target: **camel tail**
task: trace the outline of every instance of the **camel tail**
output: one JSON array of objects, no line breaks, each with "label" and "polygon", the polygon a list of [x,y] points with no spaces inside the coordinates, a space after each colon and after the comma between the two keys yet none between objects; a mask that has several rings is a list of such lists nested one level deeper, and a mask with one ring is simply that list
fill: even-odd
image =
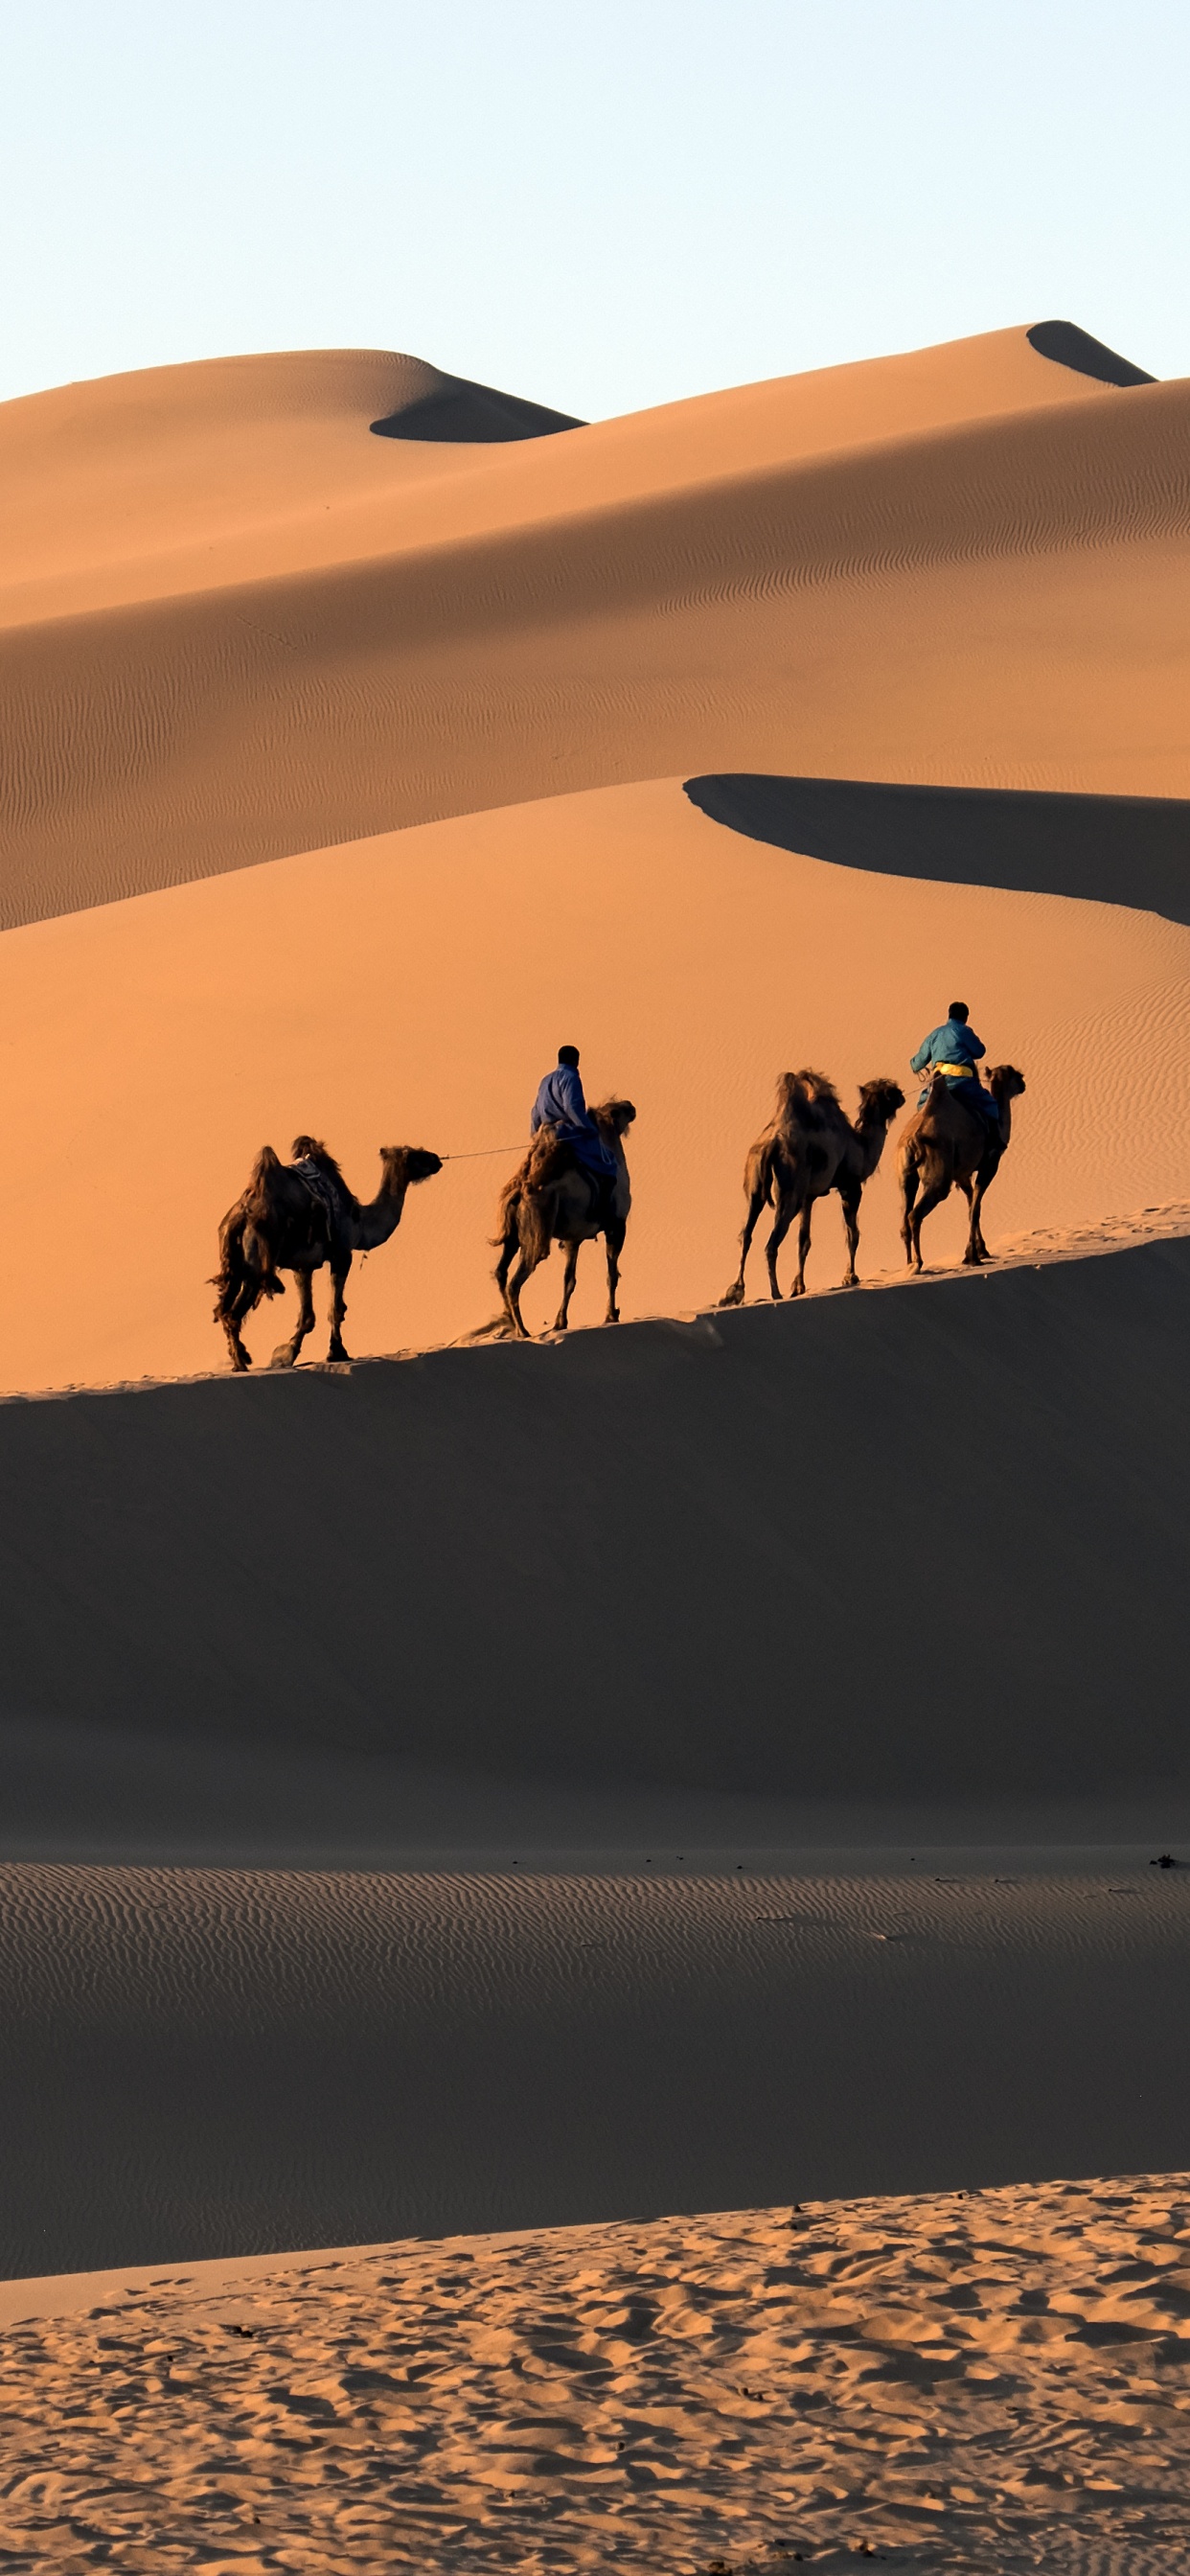
[{"label": "camel tail", "polygon": [[491,1240],[493,1248],[502,1248],[517,1231],[517,1212],[522,1190],[522,1175],[518,1173],[502,1187],[498,1208],[498,1232]]},{"label": "camel tail", "polygon": [[[275,1267],[273,1233],[282,1213],[277,1183],[286,1168],[272,1146],[264,1145],[257,1156],[242,1206],[244,1211],[241,1249],[246,1271],[258,1278],[257,1297],[275,1298],[284,1295],[284,1286]],[[312,1140],[300,1139],[303,1146]]]},{"label": "camel tail", "polygon": [[273,1176],[283,1168],[272,1147],[265,1146],[255,1160],[248,1189],[223,1220],[219,1235],[219,1267],[212,1281],[218,1291],[213,1319],[224,1324],[234,1311],[241,1321],[265,1298],[284,1295],[284,1285],[276,1271],[269,1227]]},{"label": "camel tail", "polygon": [[[215,1323],[225,1323],[238,1300],[251,1281],[251,1270],[245,1255],[244,1239],[249,1221],[242,1201],[228,1213],[220,1229],[219,1244],[219,1267],[211,1282],[217,1289],[214,1317]],[[251,1305],[258,1303],[259,1291],[258,1286]]]}]

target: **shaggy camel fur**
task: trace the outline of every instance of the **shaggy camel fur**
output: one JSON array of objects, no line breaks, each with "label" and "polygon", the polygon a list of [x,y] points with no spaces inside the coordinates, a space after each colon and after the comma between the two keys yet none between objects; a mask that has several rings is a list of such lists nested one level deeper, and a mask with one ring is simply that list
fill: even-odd
[{"label": "shaggy camel fur", "polygon": [[738,1275],[720,1302],[727,1307],[744,1301],[746,1262],[762,1206],[775,1204],[775,1221],[765,1250],[772,1298],[781,1299],[776,1256],[795,1215],[800,1216],[798,1270],[790,1295],[804,1295],[813,1201],[835,1190],[842,1200],[848,1255],[844,1286],[857,1285],[855,1258],[859,1238],[858,1211],[863,1189],[879,1162],[892,1118],[905,1101],[902,1089],[890,1080],[875,1079],[860,1086],[858,1115],[854,1126],[846,1117],[830,1079],[808,1068],[778,1077],[776,1115],[748,1153],[744,1179],[747,1209]]},{"label": "shaggy camel fur", "polygon": [[992,1258],[983,1239],[980,1216],[983,1198],[999,1167],[1011,1136],[1011,1102],[1025,1092],[1024,1076],[1012,1065],[990,1068],[987,1085],[998,1105],[999,1123],[995,1127],[976,1110],[964,1108],[943,1076],[935,1073],[925,1104],[908,1120],[898,1141],[897,1158],[903,1209],[902,1236],[909,1264],[916,1274],[922,1271],[920,1237],[923,1220],[958,1185],[967,1199],[971,1224],[963,1263],[974,1267]]},{"label": "shaggy camel fur", "polygon": [[300,1310],[293,1336],[273,1352],[271,1366],[292,1368],[315,1321],[311,1273],[327,1263],[333,1286],[329,1361],[346,1361],[341,1329],[346,1310],[344,1288],[355,1252],[366,1252],[386,1242],[399,1224],[408,1187],[441,1171],[441,1159],[430,1151],[406,1147],[381,1149],[382,1180],[374,1201],[363,1206],[349,1190],[335,1161],[321,1141],[302,1135],[293,1141],[293,1164],[285,1166],[271,1147],[265,1146],[257,1158],[248,1187],[222,1221],[215,1320],[224,1326],[235,1371],[252,1365],[239,1328],[261,1299],[284,1294],[278,1270],[292,1270],[299,1289]]},{"label": "shaggy camel fur", "polygon": [[619,1265],[631,1203],[630,1182],[623,1139],[637,1112],[627,1100],[611,1099],[590,1110],[603,1142],[613,1151],[618,1168],[610,1221],[605,1225],[598,1212],[598,1188],[576,1160],[568,1144],[548,1125],[539,1130],[522,1167],[503,1188],[498,1215],[500,1257],[494,1274],[505,1309],[495,1327],[529,1339],[520,1308],[520,1292],[557,1240],[566,1247],[562,1301],[553,1329],[567,1330],[569,1304],[574,1290],[580,1244],[605,1234],[608,1281],[607,1323],[619,1322],[617,1293]]}]

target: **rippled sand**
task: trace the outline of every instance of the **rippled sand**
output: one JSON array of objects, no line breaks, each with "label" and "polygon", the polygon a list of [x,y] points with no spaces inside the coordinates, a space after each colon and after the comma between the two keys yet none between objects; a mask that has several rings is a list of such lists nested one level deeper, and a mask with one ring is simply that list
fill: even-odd
[{"label": "rippled sand", "polygon": [[1060,2183],[930,2199],[868,2200],[371,2249],[236,2282],[227,2274],[162,2282],[88,2311],[13,2325],[1,2341],[5,2568],[356,2569],[775,2569],[794,2559],[988,2571],[1173,2571],[1190,2547],[1190,2174],[1116,2182]]},{"label": "rippled sand", "polygon": [[951,1867],[818,1873],[657,1866],[616,1874],[17,1868],[0,1872],[0,2272],[20,2276],[457,2232],[547,2226],[838,2194],[938,2190],[1066,2172],[1160,2170],[1181,2160],[1190,2116],[1190,2066],[1176,2043],[1190,1974],[1190,1873],[1132,1855],[1072,1872]]}]

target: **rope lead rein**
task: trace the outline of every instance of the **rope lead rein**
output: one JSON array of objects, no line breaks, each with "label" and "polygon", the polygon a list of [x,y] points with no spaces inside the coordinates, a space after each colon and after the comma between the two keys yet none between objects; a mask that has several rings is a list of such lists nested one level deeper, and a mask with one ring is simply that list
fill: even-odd
[{"label": "rope lead rein", "polygon": [[443,1163],[456,1160],[488,1158],[494,1155],[522,1151],[524,1147],[520,1144],[473,1150],[464,1153],[446,1154],[440,1157]]}]

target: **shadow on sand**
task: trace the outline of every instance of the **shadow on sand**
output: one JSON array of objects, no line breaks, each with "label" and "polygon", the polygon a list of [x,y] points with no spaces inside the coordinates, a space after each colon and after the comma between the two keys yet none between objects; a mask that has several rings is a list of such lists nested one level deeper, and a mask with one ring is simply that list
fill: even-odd
[{"label": "shadow on sand", "polygon": [[755,840],[835,864],[893,875],[1065,896],[1147,909],[1190,925],[1190,800],[909,785],[726,772],[687,779],[684,792],[709,818]]}]

